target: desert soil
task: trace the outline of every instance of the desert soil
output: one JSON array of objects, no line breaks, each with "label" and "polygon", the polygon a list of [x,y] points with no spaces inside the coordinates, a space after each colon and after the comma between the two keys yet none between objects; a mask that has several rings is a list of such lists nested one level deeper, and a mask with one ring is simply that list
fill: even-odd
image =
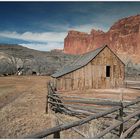
[{"label": "desert soil", "polygon": [[23,76],[13,76],[9,77],[0,77],[0,138],[19,138],[41,130],[43,130],[43,128],[50,128],[50,120],[49,116],[45,113],[46,102],[47,88],[47,82],[49,79],[49,77],[37,76],[27,76],[29,77]]},{"label": "desert soil", "polygon": [[87,98],[91,97],[92,98],[100,98],[112,100],[117,101],[123,100],[126,101],[130,101],[135,99],[139,97],[140,97],[140,83],[137,87],[139,86],[139,89],[125,88],[109,89],[91,89],[79,91],[72,91],[74,92],[69,91],[63,92],[65,91],[57,91],[65,95],[73,95],[77,96],[76,95]]}]

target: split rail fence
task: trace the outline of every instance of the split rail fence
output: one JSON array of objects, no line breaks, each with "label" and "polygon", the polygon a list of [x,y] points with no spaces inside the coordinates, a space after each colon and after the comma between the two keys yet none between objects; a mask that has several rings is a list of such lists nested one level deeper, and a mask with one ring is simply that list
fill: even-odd
[{"label": "split rail fence", "polygon": [[[93,98],[86,98],[78,96],[74,96],[64,95],[60,93],[58,93],[52,85],[51,83],[48,83],[48,91],[47,100],[46,111],[47,113],[51,113],[55,116],[56,126],[53,127],[49,129],[44,130],[35,134],[25,137],[23,138],[43,138],[53,134],[54,139],[55,138],[60,138],[61,134],[62,131],[70,129],[74,130],[74,131],[80,135],[85,138],[89,138],[88,136],[82,132],[78,129],[77,130],[76,126],[80,126],[84,124],[86,124],[93,120],[100,118],[108,118],[115,119],[115,123],[112,124],[105,127],[105,129],[95,136],[90,138],[101,138],[104,136],[117,128],[119,128],[118,130],[118,134],[119,138],[127,138],[135,132],[136,130],[140,125],[140,108],[139,104],[140,102],[140,98],[138,98],[132,101],[112,101],[107,99]],[[59,117],[59,113],[67,115],[74,116],[78,118],[78,120],[70,122],[65,122]],[[124,127],[127,122],[133,118],[134,120],[135,118],[135,123],[131,125],[132,126],[126,129],[125,127]],[[61,121],[61,124],[57,123]]]}]

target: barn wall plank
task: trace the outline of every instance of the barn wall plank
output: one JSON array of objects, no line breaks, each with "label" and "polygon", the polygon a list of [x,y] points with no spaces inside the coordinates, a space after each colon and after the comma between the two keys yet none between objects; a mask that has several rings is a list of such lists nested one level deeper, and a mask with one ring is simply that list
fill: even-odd
[{"label": "barn wall plank", "polygon": [[[124,77],[124,66],[120,60],[106,47],[106,48],[99,53],[94,59],[85,66],[68,74],[62,76],[56,80],[55,79],[57,87],[57,88],[61,90],[81,90],[94,88],[98,89],[99,88],[113,88],[120,87],[123,85]],[[111,74],[110,72],[110,77],[106,77],[106,66],[110,66]]]}]

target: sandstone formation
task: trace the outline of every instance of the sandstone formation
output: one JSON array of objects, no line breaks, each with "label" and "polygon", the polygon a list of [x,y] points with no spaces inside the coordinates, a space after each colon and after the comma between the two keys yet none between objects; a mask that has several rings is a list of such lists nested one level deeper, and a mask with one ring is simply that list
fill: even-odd
[{"label": "sandstone formation", "polygon": [[67,36],[64,41],[64,52],[70,54],[81,54],[95,49],[102,46],[104,44],[106,44],[114,51],[123,59],[130,58],[131,56],[132,60],[133,60],[138,63],[140,62],[140,15],[135,15],[137,16],[133,16],[125,18],[124,18],[115,23],[114,24],[109,30],[108,32],[104,32],[99,30],[95,30],[93,29],[90,33],[90,34],[85,33],[76,31],[69,31]]}]

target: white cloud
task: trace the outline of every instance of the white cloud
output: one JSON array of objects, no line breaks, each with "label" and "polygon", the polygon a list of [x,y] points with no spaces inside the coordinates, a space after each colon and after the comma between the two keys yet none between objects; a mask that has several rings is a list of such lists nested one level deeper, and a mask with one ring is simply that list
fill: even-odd
[{"label": "white cloud", "polygon": [[68,28],[70,29],[79,31],[84,32],[90,33],[90,32],[92,29],[99,30],[107,31],[107,29],[106,29],[100,25],[95,23],[91,24],[87,24],[71,27],[73,28]]},{"label": "white cloud", "polygon": [[33,49],[38,50],[45,51],[49,51],[55,49],[63,49],[63,43],[61,42],[50,42],[46,43],[42,44],[44,43],[35,43],[21,44],[20,45]]},{"label": "white cloud", "polygon": [[99,24],[92,23],[94,24],[84,24],[76,26],[72,26],[72,27],[68,24],[61,25],[59,24],[53,24],[49,25],[49,29],[50,27],[53,31],[54,30],[60,31],[67,32],[70,30],[74,30],[84,32],[90,33],[90,32],[93,28],[98,30],[99,29],[103,29],[104,31],[104,28],[103,27],[98,25]]},{"label": "white cloud", "polygon": [[20,45],[33,49],[45,51],[49,51],[53,49],[63,49],[64,45],[63,44],[64,38],[65,38],[67,33],[65,32],[59,32],[61,33],[55,32],[50,32],[38,33],[26,32],[21,34],[16,32],[0,32],[0,36],[9,38],[18,39],[26,41],[30,41],[32,43],[28,43],[20,44]]},{"label": "white cloud", "polygon": [[78,31],[85,32],[89,33],[93,27],[93,25],[89,24],[84,24],[86,25],[81,25],[69,28],[69,30],[74,30]]},{"label": "white cloud", "polygon": [[[63,28],[66,30],[63,32],[44,32],[40,33],[34,32],[26,32],[22,33],[12,32],[4,31],[6,32],[0,32],[0,36],[9,38],[18,39],[24,40],[27,41],[44,42],[63,42],[65,37],[66,37],[68,31],[71,30],[75,30],[89,33],[93,28],[96,29],[101,29],[100,26],[99,26],[95,24],[86,24],[77,26],[71,27],[69,27],[64,25]],[[58,28],[61,28],[62,28],[59,24]],[[56,24],[55,27],[56,29]]]},{"label": "white cloud", "polygon": [[50,27],[50,28],[55,30],[67,32],[70,30],[74,30],[84,32],[91,33],[89,32],[93,29],[99,30],[98,29],[105,31],[106,31],[109,29],[107,28],[106,27],[101,25],[102,24],[98,24],[94,22],[91,24],[84,24],[76,26],[71,27],[71,26],[67,24],[63,25],[54,25],[56,24],[52,25],[54,24],[48,26]]},{"label": "white cloud", "polygon": [[0,36],[9,38],[18,39],[29,41],[42,42],[48,42],[53,41],[51,42],[57,41],[55,42],[60,42],[64,41],[64,39],[67,33],[65,32],[48,32],[38,33],[26,32],[21,34],[16,32],[0,32]]},{"label": "white cloud", "polygon": [[20,44],[22,45],[33,49],[42,50],[46,50],[59,49],[64,47],[63,43],[66,36],[69,30],[76,30],[78,31],[90,33],[91,29],[101,29],[98,25],[94,24],[85,24],[83,25],[76,26],[72,27],[69,27],[69,25],[58,25],[58,28],[56,24],[55,26],[53,27],[62,29],[63,27],[63,32],[44,32],[40,33],[34,32],[27,32],[21,33],[13,32],[3,31],[5,32],[0,32],[0,36],[8,38],[24,40],[25,41],[33,42],[32,43],[26,44]]}]

